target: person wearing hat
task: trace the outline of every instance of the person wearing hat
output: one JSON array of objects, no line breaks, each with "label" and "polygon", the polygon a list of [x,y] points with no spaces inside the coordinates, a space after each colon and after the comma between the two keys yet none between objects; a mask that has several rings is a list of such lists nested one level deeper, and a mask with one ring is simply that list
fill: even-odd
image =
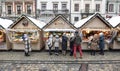
[{"label": "person wearing hat", "polygon": [[58,35],[56,35],[55,38],[54,43],[55,51],[55,55],[57,55],[58,57],[59,53],[60,40]]},{"label": "person wearing hat", "polygon": [[80,54],[80,58],[82,58],[83,52],[82,54],[82,49],[81,44],[82,40],[80,36],[78,31],[75,31],[75,32],[74,45],[74,57],[76,60],[76,50],[78,49]]}]

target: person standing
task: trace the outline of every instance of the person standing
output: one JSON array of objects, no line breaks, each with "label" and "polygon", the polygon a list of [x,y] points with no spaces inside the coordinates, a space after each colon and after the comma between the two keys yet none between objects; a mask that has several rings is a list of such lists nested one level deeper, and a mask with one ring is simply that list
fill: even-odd
[{"label": "person standing", "polygon": [[74,57],[76,60],[76,51],[78,47],[78,49],[80,54],[80,58],[82,58],[83,53],[82,52],[81,44],[82,40],[80,36],[78,31],[75,31],[75,32],[74,45]]},{"label": "person standing", "polygon": [[60,40],[58,35],[56,35],[55,38],[54,43],[55,51],[55,55],[57,55],[58,57],[59,53]]},{"label": "person standing", "polygon": [[101,31],[101,33],[99,33],[99,43],[100,53],[98,54],[103,55],[104,55],[105,42],[104,41],[104,35]]},{"label": "person standing", "polygon": [[90,47],[91,51],[91,55],[94,55],[95,56],[96,51],[98,48],[98,34],[94,34],[93,38],[92,38]]},{"label": "person standing", "polygon": [[25,56],[30,56],[31,47],[30,46],[30,40],[28,35],[26,34],[24,34],[23,37],[22,36],[25,46],[25,51],[24,49],[25,53]]},{"label": "person standing", "polygon": [[67,47],[67,41],[68,39],[65,33],[63,33],[62,38],[62,51],[63,55],[66,55]]},{"label": "person standing", "polygon": [[74,34],[71,34],[70,41],[70,56],[73,56],[73,52],[74,40]]},{"label": "person standing", "polygon": [[49,55],[52,55],[51,49],[53,44],[53,35],[52,34],[48,37],[47,44],[49,48]]}]

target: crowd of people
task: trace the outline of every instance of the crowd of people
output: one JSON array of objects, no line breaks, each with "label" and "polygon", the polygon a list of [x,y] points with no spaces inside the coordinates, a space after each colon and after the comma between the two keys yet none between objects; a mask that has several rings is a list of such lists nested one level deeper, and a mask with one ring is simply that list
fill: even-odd
[{"label": "crowd of people", "polygon": [[[73,35],[72,33],[69,39],[66,35],[66,33],[63,33],[63,35],[61,37],[56,34],[54,37],[51,33],[49,36],[47,41],[47,45],[49,48],[49,54],[52,55],[53,53],[58,56],[60,52],[59,53],[60,47],[62,48],[62,54],[65,55],[66,55],[67,51],[68,47],[67,49],[68,44],[67,44],[69,40],[70,55],[70,56],[74,56],[75,60],[77,58],[76,54],[77,50],[78,49],[80,56],[79,58],[82,58],[83,57],[82,46],[81,45],[82,41],[82,37],[80,35],[79,31],[75,31]],[[104,35],[102,32],[98,34],[94,34],[89,37],[89,39],[88,46],[91,51],[91,55],[95,55],[97,50],[99,50],[99,54],[102,55],[104,55],[105,42],[104,41]],[[51,49],[55,49],[55,52],[51,52]],[[61,46],[59,45],[61,44]]]},{"label": "crowd of people", "polygon": [[[70,52],[70,56],[74,56],[75,60],[77,58],[76,53],[78,49],[80,56],[79,58],[82,58],[83,57],[82,46],[81,47],[82,39],[82,34],[78,32],[80,31],[76,30],[75,32],[70,35],[70,37],[67,37],[66,33],[63,33],[62,36],[59,36],[57,33],[56,35],[50,34],[46,42],[47,44],[48,49],[49,47],[49,55],[55,54],[55,55],[59,56],[60,52],[58,51],[62,50],[62,54],[65,55],[66,55],[68,47],[69,46]],[[102,32],[98,33],[90,34],[90,36],[88,38],[88,47],[91,51],[91,52],[90,54],[95,56],[96,52],[96,51],[100,51],[99,52],[100,55],[104,55],[105,41],[105,37],[103,33]],[[28,35],[29,34],[23,34],[22,38],[24,42],[25,48],[25,56],[30,56],[31,48],[30,43],[31,45],[30,40],[30,39]],[[108,46],[113,42],[113,40],[117,34],[117,32],[112,32],[112,36],[110,40],[110,42]],[[54,52],[51,51],[51,49],[54,49]],[[68,44],[69,42],[69,45]]]}]

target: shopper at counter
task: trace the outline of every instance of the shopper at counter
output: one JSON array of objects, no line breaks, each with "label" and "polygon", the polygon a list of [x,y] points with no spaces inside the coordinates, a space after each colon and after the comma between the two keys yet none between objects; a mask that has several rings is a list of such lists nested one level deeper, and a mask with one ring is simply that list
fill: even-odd
[{"label": "shopper at counter", "polygon": [[76,31],[75,32],[74,45],[74,57],[76,60],[76,51],[78,47],[78,49],[80,54],[80,58],[82,58],[83,52],[82,54],[82,49],[81,44],[82,40],[80,36],[79,37],[79,33],[80,32]]},{"label": "shopper at counter", "polygon": [[70,41],[70,56],[73,56],[73,53],[74,49],[73,51],[74,43],[74,34],[71,34]]},{"label": "shopper at counter", "polygon": [[49,55],[52,55],[51,49],[53,45],[53,35],[52,34],[48,37],[47,44],[49,48]]},{"label": "shopper at counter", "polygon": [[65,33],[63,33],[62,38],[62,54],[65,55],[66,55],[67,47],[67,43],[68,39]]},{"label": "shopper at counter", "polygon": [[25,53],[25,56],[30,56],[31,49],[30,44],[30,40],[28,35],[26,34],[24,34],[22,38],[24,42],[25,46],[25,51],[24,49]]},{"label": "shopper at counter", "polygon": [[58,35],[56,35],[55,38],[54,43],[55,51],[55,55],[57,55],[58,57],[59,53],[60,40]]},{"label": "shopper at counter", "polygon": [[93,38],[91,39],[91,43],[90,47],[91,51],[91,55],[94,55],[95,57],[96,51],[98,48],[98,41],[99,37],[98,39],[98,34],[94,34]]},{"label": "shopper at counter", "polygon": [[100,53],[98,54],[103,55],[104,55],[105,42],[104,41],[104,34],[103,33],[99,33],[99,43]]}]

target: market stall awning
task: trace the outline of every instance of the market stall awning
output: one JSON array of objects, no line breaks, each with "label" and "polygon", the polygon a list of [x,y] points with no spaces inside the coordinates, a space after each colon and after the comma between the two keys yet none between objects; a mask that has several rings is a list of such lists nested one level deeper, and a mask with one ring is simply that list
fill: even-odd
[{"label": "market stall awning", "polygon": [[67,31],[71,31],[72,32],[76,30],[73,29],[46,29],[43,31],[64,31],[62,32]]},{"label": "market stall awning", "polygon": [[35,32],[39,30],[36,29],[32,30],[34,29],[29,30],[31,29],[27,30],[29,29],[20,30],[22,29],[7,29],[7,31],[16,32]]}]

